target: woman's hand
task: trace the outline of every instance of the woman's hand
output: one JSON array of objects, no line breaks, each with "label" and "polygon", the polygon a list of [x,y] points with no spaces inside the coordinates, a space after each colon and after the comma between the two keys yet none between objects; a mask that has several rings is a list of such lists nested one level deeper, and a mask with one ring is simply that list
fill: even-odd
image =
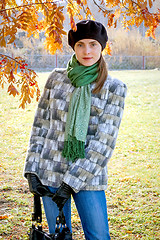
[{"label": "woman's hand", "polygon": [[32,194],[42,196],[53,196],[53,195],[46,186],[42,185],[42,184],[36,175],[32,173],[28,173],[27,176],[28,183],[29,185],[29,189]]},{"label": "woman's hand", "polygon": [[65,183],[63,181],[61,185],[52,198],[52,199],[57,205],[60,211],[62,209],[64,205],[70,197],[73,192],[74,192],[72,188],[68,185]]}]

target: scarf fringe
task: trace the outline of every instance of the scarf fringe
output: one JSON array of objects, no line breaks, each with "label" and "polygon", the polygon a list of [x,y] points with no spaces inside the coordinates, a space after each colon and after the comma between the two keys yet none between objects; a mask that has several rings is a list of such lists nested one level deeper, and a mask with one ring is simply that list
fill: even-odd
[{"label": "scarf fringe", "polygon": [[79,158],[85,158],[85,150],[84,152],[85,143],[76,139],[76,137],[69,136],[67,141],[64,141],[64,148],[62,152],[62,156],[66,158],[67,160],[71,160],[72,162]]}]

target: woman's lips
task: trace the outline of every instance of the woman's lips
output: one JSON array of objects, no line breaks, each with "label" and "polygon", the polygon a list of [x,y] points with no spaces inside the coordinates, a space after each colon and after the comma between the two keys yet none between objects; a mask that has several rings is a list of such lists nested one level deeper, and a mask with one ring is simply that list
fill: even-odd
[{"label": "woman's lips", "polygon": [[82,59],[87,60],[91,60],[93,58],[91,57],[85,57]]}]

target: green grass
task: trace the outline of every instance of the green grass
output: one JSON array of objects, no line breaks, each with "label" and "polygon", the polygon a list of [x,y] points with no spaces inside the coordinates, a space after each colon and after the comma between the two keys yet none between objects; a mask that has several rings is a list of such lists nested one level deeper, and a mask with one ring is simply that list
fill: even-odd
[{"label": "green grass", "polygon": [[[160,159],[160,71],[156,70],[144,71],[114,71],[109,73],[127,83],[128,88],[128,92],[124,114],[119,134],[115,151],[108,165],[109,176],[108,187],[106,194],[107,199],[110,233],[113,240],[130,239],[135,239],[156,240],[160,239],[160,169],[159,165]],[[1,90],[0,101],[0,175],[0,239],[8,240],[9,239],[27,239],[27,232],[31,224],[30,222],[32,203],[32,196],[28,191],[27,181],[23,177],[23,170],[30,132],[37,103],[33,102],[24,110],[18,108],[19,104],[19,99],[7,95],[6,90]],[[80,223],[74,204],[72,210],[72,216],[74,240],[83,239]],[[39,73],[39,85],[42,90],[49,73]],[[44,219],[44,225],[46,228],[46,222]]]}]

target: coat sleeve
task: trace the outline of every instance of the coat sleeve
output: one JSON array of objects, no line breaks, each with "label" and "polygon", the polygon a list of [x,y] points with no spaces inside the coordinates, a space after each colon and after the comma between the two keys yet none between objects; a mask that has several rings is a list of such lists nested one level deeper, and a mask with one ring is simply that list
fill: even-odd
[{"label": "coat sleeve", "polygon": [[49,99],[50,95],[51,79],[48,79],[45,86],[43,93],[38,104],[37,110],[36,111],[32,128],[31,133],[28,149],[25,163],[24,172],[24,173],[25,178],[27,173],[33,173],[37,174],[38,170],[40,157],[43,147],[46,136],[48,132],[50,121]]},{"label": "coat sleeve", "polygon": [[90,141],[88,146],[86,150],[86,159],[78,159],[76,162],[72,163],[65,175],[63,181],[72,187],[75,192],[77,192],[84,188],[92,179],[101,173],[103,169],[107,164],[108,161],[111,157],[115,146],[122,117],[124,108],[124,102],[126,95],[127,89],[126,85],[120,82],[118,85],[115,81],[109,89],[108,97],[107,99],[105,108],[103,113],[99,120],[99,122],[95,136]]}]

